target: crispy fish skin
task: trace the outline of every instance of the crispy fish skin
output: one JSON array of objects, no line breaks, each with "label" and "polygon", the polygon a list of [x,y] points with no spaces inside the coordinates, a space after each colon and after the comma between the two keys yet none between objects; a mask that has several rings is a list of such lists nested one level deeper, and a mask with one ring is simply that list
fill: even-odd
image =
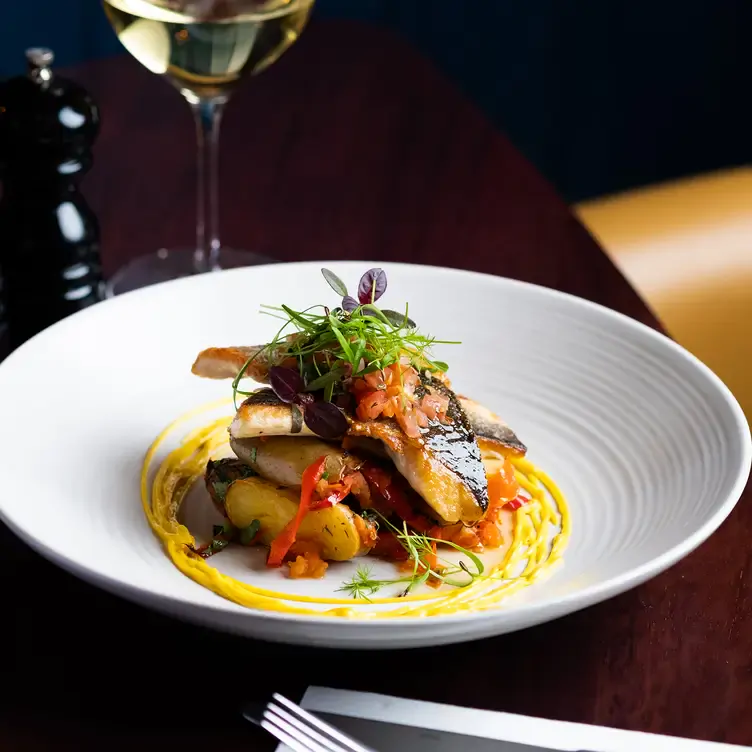
[{"label": "crispy fish skin", "polygon": [[434,390],[450,400],[447,412],[448,422],[430,421],[428,427],[422,430],[420,438],[412,439],[405,435],[393,419],[352,423],[348,436],[358,441],[365,437],[381,441],[388,455],[398,470],[432,510],[439,519],[447,523],[473,524],[482,518],[488,506],[488,491],[487,480],[479,446],[463,409],[454,393],[438,380],[426,379],[423,386]]},{"label": "crispy fish skin", "polygon": [[281,401],[271,389],[261,389],[246,399],[240,406],[230,426],[230,436],[235,439],[244,439],[265,436],[311,436],[315,435],[305,424],[301,410],[297,407]]},{"label": "crispy fish skin", "polygon": [[497,415],[481,404],[461,395],[457,395],[457,399],[464,411],[470,426],[476,436],[477,441],[481,449],[497,450],[503,454],[509,454],[517,456],[524,456],[527,452],[527,448],[519,439],[513,430]]},{"label": "crispy fish skin", "polygon": [[484,514],[488,506],[488,492],[487,479],[480,451],[474,432],[462,406],[453,391],[438,379],[427,378],[422,381],[424,386],[437,392],[449,400],[447,415],[449,422],[430,421],[428,429],[422,432],[422,437],[429,452],[444,466],[458,477],[475,502],[474,507],[464,494],[460,521],[476,521]]},{"label": "crispy fish skin", "polygon": [[[460,522],[471,525],[481,519],[487,506],[487,485],[480,502],[458,474],[442,462],[447,458],[436,454],[420,439],[408,439],[393,419],[352,423],[349,436],[355,438],[367,437],[381,441],[389,458],[401,474],[421,497],[439,520],[448,524]],[[486,476],[483,471],[483,483]]]}]

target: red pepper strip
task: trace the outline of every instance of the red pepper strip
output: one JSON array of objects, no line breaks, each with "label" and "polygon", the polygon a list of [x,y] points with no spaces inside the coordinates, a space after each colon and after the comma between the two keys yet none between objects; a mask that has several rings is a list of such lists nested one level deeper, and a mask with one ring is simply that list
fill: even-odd
[{"label": "red pepper strip", "polygon": [[528,498],[521,496],[517,496],[516,498],[509,501],[502,506],[511,510],[516,510],[528,503],[530,501]]},{"label": "red pepper strip", "polygon": [[390,475],[377,466],[366,463],[360,470],[370,485],[374,486],[387,504],[397,515],[416,531],[424,533],[431,527],[431,523],[424,517],[415,512],[406,495],[392,479]]},{"label": "red pepper strip", "polygon": [[328,499],[320,499],[312,502],[309,506],[309,511],[313,511],[321,509],[328,508],[332,507],[336,502],[331,501]]},{"label": "red pepper strip", "polygon": [[314,462],[303,472],[302,479],[301,496],[298,510],[295,516],[271,543],[269,555],[267,561],[267,567],[278,567],[282,565],[284,558],[295,541],[300,524],[311,506],[311,498],[316,485],[324,473],[327,456],[323,456]]},{"label": "red pepper strip", "polygon": [[353,476],[348,476],[343,479],[342,484],[331,485],[329,492],[323,499],[312,501],[309,508],[313,510],[330,507],[342,501],[349,495],[351,487],[354,481]]}]

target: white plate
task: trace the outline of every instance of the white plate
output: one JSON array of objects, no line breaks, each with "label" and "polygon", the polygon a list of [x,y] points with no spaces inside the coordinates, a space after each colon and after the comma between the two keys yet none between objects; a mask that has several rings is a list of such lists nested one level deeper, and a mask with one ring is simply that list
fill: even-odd
[{"label": "white plate", "polygon": [[[561,568],[488,612],[422,618],[365,620],[269,613],[241,607],[201,587],[175,569],[148,526],[139,500],[139,475],[144,453],[159,432],[182,413],[228,394],[228,383],[197,379],[189,370],[197,351],[207,346],[265,342],[276,329],[274,319],[258,315],[259,304],[286,302],[299,308],[336,299],[319,274],[320,262],[260,267],[212,274],[152,287],[103,303],[60,322],[21,347],[0,366],[0,511],[5,522],[39,552],[82,578],[126,598],[191,621],[252,636],[311,645],[386,648],[455,642],[508,632],[546,621],[615,595],[664,570],[704,541],[732,510],[750,473],[750,431],[738,403],[714,374],[672,341],[624,316],[573,297],[515,281],[461,271],[396,264],[385,265],[390,284],[382,304],[399,309],[408,300],[411,314],[425,333],[464,343],[437,349],[436,356],[449,361],[453,386],[502,414],[529,447],[529,457],[557,480],[571,506],[573,534]],[[210,562],[251,582],[290,584],[279,571],[252,570],[248,552],[242,549],[214,557]],[[311,593],[332,593],[343,579],[330,573],[324,581],[297,581],[294,586]],[[369,263],[326,263],[353,287]]]}]

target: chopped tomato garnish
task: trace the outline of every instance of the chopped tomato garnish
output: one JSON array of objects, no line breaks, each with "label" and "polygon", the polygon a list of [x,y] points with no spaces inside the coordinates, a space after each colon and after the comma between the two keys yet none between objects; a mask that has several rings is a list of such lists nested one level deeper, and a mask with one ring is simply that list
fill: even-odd
[{"label": "chopped tomato garnish", "polygon": [[316,485],[324,473],[326,462],[326,456],[322,456],[309,466],[303,473],[300,502],[296,515],[283,529],[276,538],[272,541],[266,566],[275,567],[281,566],[285,557],[296,540],[298,530],[303,519],[311,507],[312,497]]},{"label": "chopped tomato garnish", "polygon": [[425,517],[415,512],[406,495],[389,473],[377,466],[367,462],[360,470],[371,488],[379,494],[389,508],[396,513],[398,517],[406,522],[410,527],[419,532],[424,532],[430,528],[431,524]]},{"label": "chopped tomato garnish", "polygon": [[289,574],[292,579],[305,578],[314,578],[319,579],[323,577],[328,567],[328,563],[322,559],[316,551],[311,550],[299,555],[293,561],[288,562],[289,570]]},{"label": "chopped tomato garnish", "polygon": [[378,539],[378,533],[375,525],[367,523],[362,516],[355,514],[353,519],[363,547],[370,550],[374,547]]},{"label": "chopped tomato garnish", "polygon": [[359,419],[363,421],[373,420],[381,414],[389,399],[385,391],[374,391],[366,392],[359,400],[356,410],[356,414]]},{"label": "chopped tomato garnish", "polygon": [[428,426],[430,420],[445,420],[450,400],[443,395],[431,390],[419,399],[416,395],[416,389],[420,383],[420,377],[416,369],[407,362],[399,362],[381,370],[372,372],[354,380],[352,390],[357,400],[356,416],[361,420],[372,420],[379,417],[394,418],[408,437],[415,438],[420,437],[420,429]]},{"label": "chopped tomato garnish", "polygon": [[430,529],[427,534],[430,537],[450,542],[469,550],[480,550],[480,541],[474,529],[461,524],[455,524],[447,526],[435,526]]},{"label": "chopped tomato garnish", "polygon": [[449,404],[449,399],[443,395],[432,392],[425,395],[422,399],[420,405],[421,410],[429,419],[434,420],[440,419],[447,412]]},{"label": "chopped tomato garnish", "polygon": [[478,538],[484,547],[491,548],[499,548],[503,542],[503,538],[500,530],[496,523],[488,520],[484,520],[477,526],[477,534]]},{"label": "chopped tomato garnish", "polygon": [[514,499],[519,495],[520,489],[519,483],[516,479],[513,466],[509,459],[505,459],[498,472],[492,474],[488,479],[488,490],[490,506],[497,508],[505,503]]}]

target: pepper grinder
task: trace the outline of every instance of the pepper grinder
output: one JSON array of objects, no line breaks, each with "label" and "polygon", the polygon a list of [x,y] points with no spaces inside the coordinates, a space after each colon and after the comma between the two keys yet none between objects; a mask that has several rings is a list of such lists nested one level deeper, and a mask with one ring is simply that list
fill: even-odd
[{"label": "pepper grinder", "polygon": [[3,277],[5,310],[11,350],[53,323],[104,298],[99,251],[99,227],[96,218],[78,189],[78,182],[92,165],[91,147],[99,132],[99,110],[91,96],[79,85],[55,74],[50,67],[54,58],[52,51],[44,48],[27,49],[28,73],[0,83],[0,178],[4,187],[0,204],[0,273]]}]

